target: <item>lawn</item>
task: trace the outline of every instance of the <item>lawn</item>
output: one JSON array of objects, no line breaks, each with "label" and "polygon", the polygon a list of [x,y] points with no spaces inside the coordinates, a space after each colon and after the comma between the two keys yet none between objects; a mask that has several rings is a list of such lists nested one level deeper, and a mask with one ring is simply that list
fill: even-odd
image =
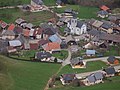
[{"label": "lawn", "polygon": [[120,80],[120,76],[116,76],[114,77],[108,78],[113,81],[109,82],[111,81],[108,81],[104,83],[97,84],[92,86],[83,87],[79,87],[65,86],[61,86],[57,88],[49,89],[52,90],[119,90],[120,86],[120,82],[119,84]]},{"label": "lawn", "polygon": [[73,68],[69,65],[68,65],[64,67],[63,68],[58,75],[64,74],[67,73],[65,74],[70,73],[80,73],[93,71],[102,69],[103,66],[104,68],[108,66],[103,62],[101,61],[90,61],[92,62],[87,62],[87,64],[86,68],[76,69],[71,69]]},{"label": "lawn", "polygon": [[63,13],[65,9],[70,8],[78,12],[78,15],[77,16],[82,19],[88,19],[93,18],[97,18],[96,15],[96,13],[99,9],[95,7],[79,6],[80,5],[67,5],[61,8],[54,8],[54,11],[58,13]]},{"label": "lawn", "polygon": [[64,50],[61,51],[56,53],[53,53],[52,55],[57,58],[62,59],[62,60],[67,58],[68,56],[68,51]]},{"label": "lawn", "polygon": [[34,24],[34,25],[38,25],[43,22],[48,21],[48,19],[55,17],[54,16],[51,12],[45,11],[37,12],[31,13],[33,12],[24,12],[21,10],[16,8],[14,9],[8,9],[0,10],[0,19],[1,19],[7,22],[8,23],[14,23],[15,20],[20,17],[21,18],[25,19],[25,20]]},{"label": "lawn", "polygon": [[43,90],[46,85],[47,82],[52,75],[57,72],[57,71],[60,66],[61,65],[55,64],[42,63],[34,62],[30,62],[15,60],[2,56],[0,56],[0,90]]}]

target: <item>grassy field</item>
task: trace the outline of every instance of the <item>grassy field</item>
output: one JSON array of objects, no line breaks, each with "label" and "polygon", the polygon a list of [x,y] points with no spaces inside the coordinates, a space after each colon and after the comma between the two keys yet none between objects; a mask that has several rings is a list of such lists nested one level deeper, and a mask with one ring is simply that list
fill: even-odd
[{"label": "grassy field", "polygon": [[68,57],[68,51],[63,50],[57,53],[51,54],[55,57],[63,60],[64,59]]},{"label": "grassy field", "polygon": [[36,62],[38,63],[32,62],[27,62],[23,61],[15,60],[2,56],[0,56],[0,90],[43,90],[43,89],[45,86],[50,76],[51,77],[56,71],[57,73],[57,71],[60,66],[61,65],[55,64],[40,63]]},{"label": "grassy field", "polygon": [[65,74],[70,73],[80,73],[92,71],[99,70],[103,68],[101,67],[107,67],[107,66],[104,62],[100,61],[90,61],[92,62],[88,62],[86,67],[88,68],[78,69],[72,69],[70,65],[63,67],[63,68],[58,75],[64,74],[67,73]]},{"label": "grassy field", "polygon": [[93,18],[97,18],[96,15],[96,13],[99,9],[95,7],[79,6],[80,5],[67,5],[62,8],[54,8],[54,11],[58,13],[63,13],[65,9],[69,9],[70,8],[78,12],[78,15],[76,15],[80,18],[85,19]]},{"label": "grassy field", "polygon": [[106,83],[102,83],[91,86],[85,87],[76,87],[68,86],[70,87],[64,86],[61,85],[60,87],[51,89],[49,90],[119,90],[120,86],[120,82],[119,84],[120,80],[120,76],[116,76],[114,77],[108,78],[113,81],[108,81],[110,80],[106,81],[104,82]]},{"label": "grassy field", "polygon": [[38,25],[42,22],[49,21],[47,20],[54,17],[54,16],[51,12],[45,11],[37,12],[33,13],[29,12],[24,12],[16,8],[17,9],[8,9],[0,10],[0,19],[1,19],[7,22],[8,23],[13,23],[16,19],[20,17],[21,18],[25,19],[25,20],[34,24],[34,25]]}]

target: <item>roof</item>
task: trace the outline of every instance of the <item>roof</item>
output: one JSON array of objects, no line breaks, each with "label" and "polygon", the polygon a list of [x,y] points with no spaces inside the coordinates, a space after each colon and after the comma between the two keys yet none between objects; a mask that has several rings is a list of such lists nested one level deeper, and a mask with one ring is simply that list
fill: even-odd
[{"label": "roof", "polygon": [[103,22],[97,20],[96,19],[92,25],[95,27],[99,28],[103,23]]},{"label": "roof", "polygon": [[55,42],[50,42],[42,46],[45,51],[49,51],[53,50],[60,49],[60,44]]},{"label": "roof", "polygon": [[86,78],[90,81],[88,82],[92,82],[91,83],[96,81],[94,75],[91,75]]},{"label": "roof", "polygon": [[13,30],[16,35],[21,34],[23,32],[23,28],[19,27],[15,27],[14,30]]},{"label": "roof", "polygon": [[98,72],[94,73],[94,76],[96,80],[104,79],[103,78],[103,74],[101,72]]},{"label": "roof", "polygon": [[76,57],[78,58],[71,59],[70,61],[72,65],[75,65],[79,63],[83,63],[83,62],[80,57]]},{"label": "roof", "polygon": [[55,34],[49,37],[49,39],[50,41],[60,43],[63,41]]},{"label": "roof", "polygon": [[0,27],[4,28],[7,27],[7,23],[1,20],[0,21]]},{"label": "roof", "polygon": [[100,11],[98,11],[97,14],[106,15],[110,14],[106,11],[102,10]]},{"label": "roof", "polygon": [[115,70],[114,67],[109,67],[105,69],[105,71],[108,75],[111,74],[115,74]]},{"label": "roof", "polygon": [[35,58],[39,59],[50,58],[52,55],[48,52],[36,52]]},{"label": "roof", "polygon": [[34,35],[34,31],[36,30],[32,29],[31,29],[29,33],[30,36],[33,36]]},{"label": "roof", "polygon": [[15,39],[18,40],[22,43],[22,44],[26,42],[26,38],[21,34]]},{"label": "roof", "polygon": [[65,9],[64,13],[72,13],[74,11],[70,8],[66,8],[68,9]]},{"label": "roof", "polygon": [[15,20],[15,23],[20,24],[26,21],[21,18],[19,18]]},{"label": "roof", "polygon": [[104,23],[100,26],[103,28],[108,29],[113,27],[111,25],[107,23]]},{"label": "roof", "polygon": [[60,5],[62,2],[61,0],[56,0],[56,3]]},{"label": "roof", "polygon": [[114,63],[115,59],[115,56],[109,56],[107,60],[109,61],[107,62]]},{"label": "roof", "polygon": [[77,27],[81,28],[83,26],[84,22],[80,21],[77,21]]},{"label": "roof", "polygon": [[76,76],[74,75],[76,74],[64,74],[62,75],[61,75],[63,79],[63,80],[68,81],[74,80]]},{"label": "roof", "polygon": [[69,41],[75,41],[73,37],[71,36],[73,35],[68,35],[65,39],[65,40],[67,44]]},{"label": "roof", "polygon": [[3,30],[2,35],[6,35],[6,36],[10,35],[11,36],[15,36],[15,33],[13,31],[7,30]]},{"label": "roof", "polygon": [[11,40],[10,42],[9,40],[9,45],[14,47],[19,46],[23,45],[22,44],[19,40]]},{"label": "roof", "polygon": [[86,54],[89,55],[95,55],[95,52],[97,51],[93,50],[86,50]]},{"label": "roof", "polygon": [[117,21],[115,20],[120,19],[120,16],[114,15],[112,15],[108,17],[108,20],[113,21]]},{"label": "roof", "polygon": [[43,5],[43,1],[41,0],[32,0],[33,2],[39,5]]},{"label": "roof", "polygon": [[43,29],[41,28],[36,28],[34,31],[33,36],[39,35],[42,34]]},{"label": "roof", "polygon": [[8,30],[9,30],[13,31],[15,27],[15,25],[14,24],[10,24],[8,28]]},{"label": "roof", "polygon": [[41,45],[43,45],[48,43],[50,41],[42,39],[39,41],[40,46]]},{"label": "roof", "polygon": [[23,35],[29,37],[30,31],[31,30],[25,29],[23,31]]},{"label": "roof", "polygon": [[106,7],[108,6],[103,5],[99,8],[105,11],[109,10],[111,8]]},{"label": "roof", "polygon": [[28,23],[27,25],[26,23],[26,28],[32,29],[33,25],[32,23]]}]

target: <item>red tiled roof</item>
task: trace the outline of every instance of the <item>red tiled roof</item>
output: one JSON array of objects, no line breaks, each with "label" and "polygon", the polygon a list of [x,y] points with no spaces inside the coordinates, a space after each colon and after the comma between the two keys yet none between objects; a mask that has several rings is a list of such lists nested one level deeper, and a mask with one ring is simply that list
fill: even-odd
[{"label": "red tiled roof", "polygon": [[30,30],[26,29],[23,30],[23,35],[29,37]]},{"label": "red tiled roof", "polygon": [[15,27],[15,25],[14,24],[10,24],[8,28],[8,30],[9,30],[13,31]]},{"label": "red tiled roof", "polygon": [[30,50],[38,50],[39,46],[38,43],[30,43]]},{"label": "red tiled roof", "polygon": [[0,21],[0,25],[3,29],[4,28],[7,26],[7,23],[1,20]]},{"label": "red tiled roof", "polygon": [[55,42],[50,43],[52,42],[50,42],[48,43],[44,45],[43,44],[43,48],[46,52],[47,51],[53,50],[60,49],[60,44],[59,44]]},{"label": "red tiled roof", "polygon": [[111,8],[106,7],[108,6],[103,5],[99,8],[105,11],[109,10]]}]

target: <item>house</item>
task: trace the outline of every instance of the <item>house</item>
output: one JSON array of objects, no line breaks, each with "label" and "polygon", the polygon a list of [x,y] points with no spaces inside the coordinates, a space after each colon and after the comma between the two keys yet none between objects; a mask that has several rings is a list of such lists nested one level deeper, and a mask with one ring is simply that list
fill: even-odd
[{"label": "house", "polygon": [[74,58],[70,60],[72,68],[85,68],[86,63],[83,61],[81,57],[76,57],[78,58]]},{"label": "house", "polygon": [[104,22],[102,23],[104,24],[102,24],[100,29],[108,33],[113,33],[113,26],[111,24]]},{"label": "house", "polygon": [[28,29],[23,29],[23,34],[25,37],[29,37],[30,35],[30,30]]},{"label": "house", "polygon": [[87,86],[93,85],[96,84],[103,82],[103,77],[104,77],[102,72],[96,72],[88,76],[87,77],[84,81],[83,79],[83,83]]},{"label": "house", "polygon": [[95,50],[86,50],[86,55],[89,56],[95,56],[96,52]]},{"label": "house", "polygon": [[68,21],[71,19],[66,17],[61,17],[57,23],[57,26],[61,27],[68,23]]},{"label": "house", "polygon": [[109,67],[103,70],[104,72],[105,70],[105,77],[109,77],[114,76],[116,72],[114,68],[115,67]]},{"label": "house", "polygon": [[6,53],[7,51],[8,44],[8,40],[0,40],[0,53]]},{"label": "house", "polygon": [[7,23],[1,20],[0,21],[0,27],[4,29],[7,27]]},{"label": "house", "polygon": [[14,24],[10,24],[7,30],[13,31],[15,29],[15,25]]},{"label": "house", "polygon": [[109,13],[107,11],[101,10],[102,11],[98,11],[97,14],[98,17],[104,18],[108,17]]},{"label": "house", "polygon": [[25,28],[30,30],[33,29],[33,24],[31,23],[27,23],[25,26]]},{"label": "house", "polygon": [[21,26],[22,23],[26,23],[26,21],[24,20],[25,19],[19,18],[15,20],[16,25]]},{"label": "house", "polygon": [[83,46],[83,48],[88,49],[92,49],[96,47],[96,45],[92,42],[91,42],[87,43],[87,44]]},{"label": "house", "polygon": [[18,47],[22,45],[22,43],[18,40],[13,40],[9,41],[9,46],[16,47]]},{"label": "house", "polygon": [[59,50],[60,48],[60,44],[55,42],[50,42],[46,44],[41,47],[46,51],[50,51]]},{"label": "house", "polygon": [[29,40],[30,51],[31,50],[38,50],[39,48],[39,40]]},{"label": "house", "polygon": [[15,34],[16,35],[22,34],[23,30],[23,28],[18,26],[16,26],[13,31]]},{"label": "house", "polygon": [[48,52],[36,52],[35,57],[36,60],[45,61],[50,61],[51,56],[53,56]]},{"label": "house", "polygon": [[2,39],[8,39],[12,40],[15,39],[15,33],[13,31],[9,30],[3,30],[2,34],[0,35],[2,35]]},{"label": "house", "polygon": [[43,5],[44,4],[42,0],[31,0],[31,10],[33,11],[42,10],[43,8],[42,4]]},{"label": "house", "polygon": [[80,21],[75,18],[72,18],[67,24],[67,26],[70,30],[70,34],[75,35],[79,35],[83,34],[87,32],[87,26],[84,22]]},{"label": "house", "polygon": [[17,49],[12,46],[8,46],[7,49],[8,54],[9,53],[13,53],[17,51]]},{"label": "house", "polygon": [[65,39],[65,40],[68,46],[69,45],[77,45],[77,43],[72,36],[73,35],[68,35]]},{"label": "house", "polygon": [[62,41],[60,38],[61,37],[59,37],[55,34],[51,36],[50,35],[49,39],[51,42],[55,42],[60,44]]},{"label": "house", "polygon": [[112,15],[108,17],[108,20],[115,23],[116,24],[120,26],[120,16],[118,15]]},{"label": "house", "polygon": [[47,39],[51,36],[55,34],[56,34],[57,31],[55,27],[54,29],[54,27],[49,25],[45,23],[41,25],[41,27],[43,30],[42,35],[44,40],[45,39],[46,40]]},{"label": "house", "polygon": [[116,56],[109,56],[107,60],[109,63],[110,64],[114,64],[115,65],[119,64],[119,60],[114,57]]},{"label": "house", "polygon": [[51,41],[47,40],[42,39],[40,40],[39,41],[39,46],[45,45],[46,44],[50,42]]},{"label": "house", "polygon": [[111,9],[105,5],[103,5],[99,8],[102,10],[107,11]]},{"label": "house", "polygon": [[102,27],[103,22],[98,20],[95,20],[92,24],[92,26],[96,29],[100,29],[101,25]]},{"label": "house", "polygon": [[68,84],[72,83],[72,81],[76,79],[76,75],[74,74],[62,74],[60,77],[60,81],[61,81],[63,85],[70,85]]},{"label": "house", "polygon": [[33,37],[35,37],[37,39],[41,39],[42,37],[42,33],[43,29],[41,28],[37,28],[34,30]]}]

